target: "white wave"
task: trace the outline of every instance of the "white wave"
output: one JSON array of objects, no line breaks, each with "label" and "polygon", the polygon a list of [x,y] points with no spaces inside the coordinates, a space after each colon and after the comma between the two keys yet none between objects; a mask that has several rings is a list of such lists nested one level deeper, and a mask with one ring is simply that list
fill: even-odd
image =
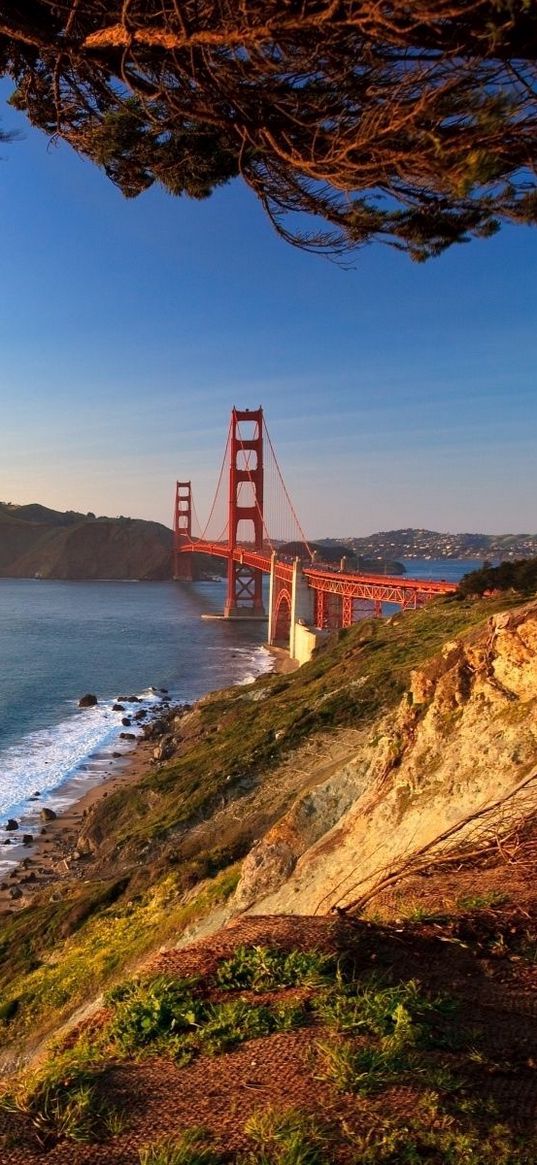
[{"label": "white wave", "polygon": [[[28,734],[17,743],[0,752],[0,817],[19,816],[29,810],[37,811],[40,803],[51,803],[53,793],[61,787],[66,780],[81,772],[83,765],[90,773],[92,767],[103,771],[106,757],[99,758],[98,754],[112,745],[119,751],[129,751],[129,743],[119,739],[119,733],[125,729],[121,722],[129,713],[144,708],[148,709],[158,701],[159,694],[148,689],[139,696],[140,703],[125,706],[125,712],[112,712],[113,701],[102,702],[92,708],[80,709],[60,723]],[[40,793],[40,802],[28,801],[36,791]],[[129,731],[138,732],[142,726],[135,721]]]},{"label": "white wave", "polygon": [[[26,828],[35,830],[41,805],[47,804],[61,811],[76,797],[83,795],[84,789],[109,772],[113,762],[111,750],[127,754],[135,747],[133,742],[121,740],[122,718],[141,709],[151,710],[163,697],[163,691],[147,688],[139,694],[140,703],[124,705],[124,712],[112,711],[113,700],[102,702],[92,708],[78,709],[73,701],[71,714],[55,725],[29,733],[14,745],[0,751],[0,834],[3,840],[10,836],[13,848],[20,848],[18,833],[5,833],[2,827],[9,817],[23,818]],[[274,665],[273,656],[263,646],[245,647],[237,645],[230,650],[242,674],[234,681],[239,684],[251,684],[258,676],[271,670]],[[134,721],[128,731],[140,735],[143,726]],[[9,847],[1,852],[1,858],[9,861]],[[61,788],[69,781],[69,794]],[[35,792],[40,794],[39,799],[32,799]]]},{"label": "white wave", "polygon": [[237,683],[244,685],[253,683],[259,676],[267,673],[273,670],[275,661],[272,653],[263,646],[259,646],[252,651],[252,649],[243,649],[245,655],[249,655],[249,662],[252,670],[247,671],[245,675]]}]

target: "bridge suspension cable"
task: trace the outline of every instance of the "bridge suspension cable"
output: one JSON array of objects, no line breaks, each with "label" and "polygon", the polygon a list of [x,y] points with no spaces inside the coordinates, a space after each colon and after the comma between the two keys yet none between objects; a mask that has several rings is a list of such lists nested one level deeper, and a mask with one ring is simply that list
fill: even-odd
[{"label": "bridge suspension cable", "polygon": [[[286,501],[293,520],[299,534],[299,541],[302,542],[311,560],[313,561],[314,555],[304,533],[303,529],[298,518],[295,508],[288,492],[279,464],[270,435],[268,428],[265,421],[264,429],[269,448],[280,484],[283,490]],[[291,538],[286,541],[294,540]]]},{"label": "bridge suspension cable", "polygon": [[[314,557],[298,518],[283,477],[262,410],[240,410],[234,407],[215,492],[207,521],[203,530],[194,506],[190,481],[177,481],[176,486],[174,521],[174,579],[191,581],[195,576],[192,564],[193,552],[204,553],[227,561],[227,597],[224,606],[224,617],[264,618],[263,574],[271,574],[269,640],[277,639],[285,622],[281,613],[286,611],[288,628],[297,628],[305,618],[318,629],[334,626],[350,626],[357,616],[355,605],[364,601],[374,605],[375,614],[381,614],[383,603],[395,604],[403,609],[416,608],[438,595],[455,592],[455,584],[428,580],[362,574],[332,569],[316,562],[302,571],[289,558]],[[193,520],[200,533],[192,530]],[[226,467],[229,471],[229,481],[225,477]],[[289,643],[294,644],[294,630]]]},{"label": "bridge suspension cable", "polygon": [[221,542],[227,540],[228,526],[227,484],[224,482],[224,475],[229,466],[229,455],[231,436],[231,422],[229,423],[227,438],[216,487],[208,517],[204,527],[199,523],[201,532],[200,541]]},{"label": "bridge suspension cable", "polygon": [[[241,492],[249,490],[252,496],[252,504],[262,524],[264,543],[271,552],[289,544],[291,554],[313,559],[313,554],[297,515],[283,476],[266,423],[263,416],[264,458],[264,495],[261,502],[253,479],[257,467],[254,463],[255,454],[248,446],[248,439],[240,425],[247,425],[248,421],[236,422],[236,436],[242,456],[241,469],[246,473],[248,480],[242,482],[239,488]],[[228,483],[226,472],[230,466],[232,427],[230,423],[216,487],[205,526],[200,521],[192,498],[192,513],[195,520],[195,532],[192,539],[200,542],[221,543],[228,541],[229,529]],[[247,547],[250,543],[250,539],[244,536],[238,540]]]}]

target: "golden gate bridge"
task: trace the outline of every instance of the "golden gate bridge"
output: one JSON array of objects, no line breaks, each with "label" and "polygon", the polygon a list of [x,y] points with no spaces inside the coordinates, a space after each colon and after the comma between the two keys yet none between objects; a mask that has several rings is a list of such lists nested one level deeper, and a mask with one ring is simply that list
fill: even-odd
[{"label": "golden gate bridge", "polygon": [[[194,577],[193,554],[203,554],[227,560],[227,587],[223,618],[268,619],[268,643],[288,646],[292,656],[307,658],[314,646],[315,638],[330,629],[349,627],[367,612],[381,616],[384,604],[393,604],[404,610],[418,608],[439,595],[453,593],[458,587],[449,582],[346,571],[344,559],[339,568],[319,560],[307,541],[288,493],[262,411],[233,409],[216,489],[206,524],[201,526],[195,510],[191,481],[176,482],[174,512],[174,579],[191,581]],[[270,575],[268,612],[263,605],[263,575]]]}]

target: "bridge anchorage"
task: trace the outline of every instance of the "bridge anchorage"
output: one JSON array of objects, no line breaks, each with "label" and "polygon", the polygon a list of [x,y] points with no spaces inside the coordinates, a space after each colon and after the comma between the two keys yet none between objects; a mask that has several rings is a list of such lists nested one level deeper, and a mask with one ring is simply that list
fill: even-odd
[{"label": "bridge anchorage", "polygon": [[[291,656],[302,663],[309,659],[318,642],[334,629],[347,627],[366,615],[382,615],[384,603],[414,610],[439,595],[455,592],[455,584],[401,577],[349,572],[343,559],[338,569],[333,563],[320,563],[308,544],[287,491],[261,409],[232,410],[225,452],[209,517],[203,529],[197,518],[190,481],[176,483],[174,514],[173,575],[180,582],[195,578],[193,554],[203,554],[227,562],[227,593],[221,618],[268,620],[267,643],[287,647]],[[269,575],[268,609],[265,613],[263,575]]]}]

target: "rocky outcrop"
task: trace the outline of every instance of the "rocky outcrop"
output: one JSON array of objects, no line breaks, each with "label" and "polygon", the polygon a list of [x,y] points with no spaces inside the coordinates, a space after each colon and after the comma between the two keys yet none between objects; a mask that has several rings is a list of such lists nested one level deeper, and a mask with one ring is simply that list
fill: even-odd
[{"label": "rocky outcrop", "polygon": [[537,603],[530,603],[522,608],[492,616],[485,628],[445,645],[439,654],[426,665],[412,673],[409,687],[395,712],[369,726],[360,745],[328,780],[296,799],[289,812],[258,841],[244,861],[235,901],[237,910],[310,913],[344,905],[373,884],[390,868],[455,828],[470,829],[474,815],[520,788],[532,791],[535,771],[535,804],[537,809]]},{"label": "rocky outcrop", "polygon": [[84,708],[93,707],[97,705],[98,701],[96,695],[92,693],[88,693],[79,698],[79,707]]},{"label": "rocky outcrop", "polygon": [[55,811],[50,808],[45,806],[40,810],[39,817],[42,822],[49,822],[53,821],[57,819],[57,815]]}]

